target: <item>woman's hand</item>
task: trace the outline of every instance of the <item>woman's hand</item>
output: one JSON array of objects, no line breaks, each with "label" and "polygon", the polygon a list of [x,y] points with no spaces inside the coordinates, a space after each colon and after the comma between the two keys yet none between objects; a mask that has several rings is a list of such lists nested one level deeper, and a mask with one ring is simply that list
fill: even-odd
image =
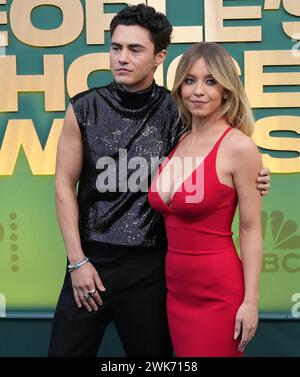
[{"label": "woman's hand", "polygon": [[241,333],[241,340],[238,347],[238,352],[243,352],[248,344],[255,334],[258,322],[258,309],[257,304],[251,303],[243,302],[239,308],[236,315],[235,327],[234,332],[234,339],[237,339]]}]

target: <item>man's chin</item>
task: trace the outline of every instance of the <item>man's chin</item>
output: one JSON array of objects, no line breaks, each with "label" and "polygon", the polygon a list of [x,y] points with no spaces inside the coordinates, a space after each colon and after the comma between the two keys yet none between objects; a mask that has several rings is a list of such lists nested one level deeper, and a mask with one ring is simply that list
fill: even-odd
[{"label": "man's chin", "polygon": [[132,80],[130,80],[126,77],[123,77],[118,75],[114,77],[115,81],[119,84],[126,85],[133,85]]},{"label": "man's chin", "polygon": [[125,78],[119,77],[115,77],[115,81],[120,85],[121,85],[128,90],[131,91],[131,88],[133,88],[138,84],[136,83],[131,81],[133,80],[129,80]]}]

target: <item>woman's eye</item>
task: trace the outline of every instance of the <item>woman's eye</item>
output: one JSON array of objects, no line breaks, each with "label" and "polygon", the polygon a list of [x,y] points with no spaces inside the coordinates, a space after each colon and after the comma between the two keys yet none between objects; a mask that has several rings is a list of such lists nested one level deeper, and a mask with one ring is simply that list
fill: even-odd
[{"label": "woman's eye", "polygon": [[209,85],[214,85],[218,82],[214,79],[210,79],[205,82]]},{"label": "woman's eye", "polygon": [[193,79],[189,78],[187,78],[184,80],[186,84],[192,84],[194,82]]}]

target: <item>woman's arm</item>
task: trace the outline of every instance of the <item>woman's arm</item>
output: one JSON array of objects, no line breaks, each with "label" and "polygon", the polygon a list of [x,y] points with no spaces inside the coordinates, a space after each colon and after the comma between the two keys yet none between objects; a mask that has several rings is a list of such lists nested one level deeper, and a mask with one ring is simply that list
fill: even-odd
[{"label": "woman's arm", "polygon": [[240,243],[241,257],[243,266],[245,290],[244,300],[237,313],[236,318],[234,338],[236,339],[242,330],[241,341],[238,348],[241,353],[254,335],[257,326],[258,318],[259,281],[262,259],[261,215],[261,196],[256,187],[256,180],[258,173],[262,167],[261,157],[257,148],[253,141],[248,137],[244,135],[237,135],[234,139],[233,153],[235,154],[233,170],[233,177],[234,185],[237,191],[239,203],[239,223]]}]

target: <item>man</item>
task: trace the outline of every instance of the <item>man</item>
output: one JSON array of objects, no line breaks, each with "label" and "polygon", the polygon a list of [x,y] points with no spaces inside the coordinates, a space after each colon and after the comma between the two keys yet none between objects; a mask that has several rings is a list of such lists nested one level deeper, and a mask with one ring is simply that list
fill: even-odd
[{"label": "man", "polygon": [[[178,120],[178,111],[168,91],[156,85],[153,78],[156,69],[166,58],[166,49],[170,41],[172,27],[166,17],[150,7],[142,4],[125,8],[116,15],[110,24],[111,38],[110,61],[114,82],[106,86],[89,90],[73,97],[67,111],[58,147],[55,185],[58,218],[68,254],[69,267],[56,309],[48,356],[95,356],[108,323],[114,320],[127,356],[171,356],[172,352],[166,315],[166,292],[164,266],[166,239],[162,218],[151,209],[147,200],[147,192],[136,188],[150,183],[152,158],[159,159],[167,155],[176,144],[185,127]],[[136,166],[132,167],[132,162],[136,158],[145,162],[141,169],[145,176],[135,180]],[[262,188],[268,190],[269,177],[261,177]],[[79,188],[76,196],[76,185],[79,179]]]}]

